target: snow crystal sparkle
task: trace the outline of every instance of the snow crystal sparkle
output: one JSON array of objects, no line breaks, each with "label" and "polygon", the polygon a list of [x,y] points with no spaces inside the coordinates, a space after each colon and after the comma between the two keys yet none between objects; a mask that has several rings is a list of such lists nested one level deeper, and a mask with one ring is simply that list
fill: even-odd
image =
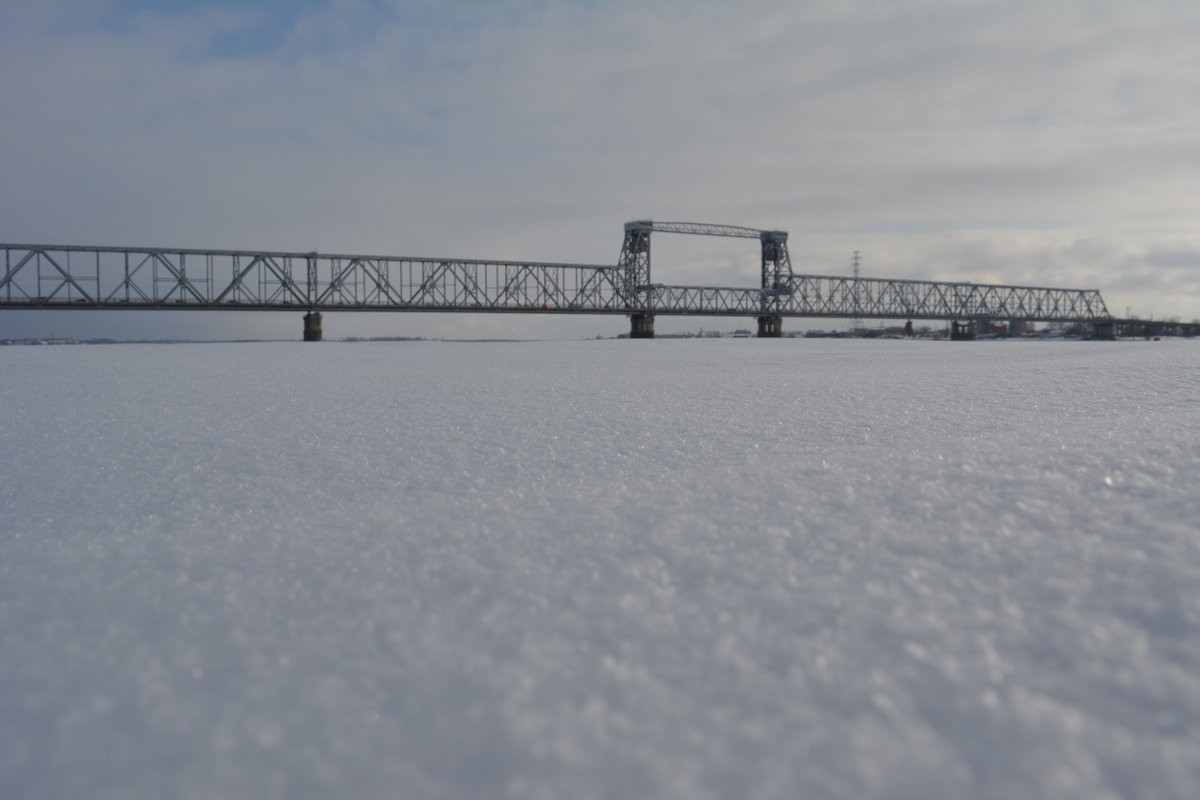
[{"label": "snow crystal sparkle", "polygon": [[658,340],[645,342],[290,344],[5,348],[0,356],[0,793],[7,797],[668,797],[1067,797],[1200,795],[1200,536],[1200,377],[1200,352],[1193,342],[1140,343]]}]

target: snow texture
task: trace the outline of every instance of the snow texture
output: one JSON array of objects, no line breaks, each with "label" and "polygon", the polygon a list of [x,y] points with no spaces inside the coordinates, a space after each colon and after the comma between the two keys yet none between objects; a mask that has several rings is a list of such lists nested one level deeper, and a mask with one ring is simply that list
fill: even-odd
[{"label": "snow texture", "polygon": [[0,348],[0,797],[23,798],[1038,798],[1200,798],[1200,347],[1194,342],[976,342],[781,340],[660,340],[592,342],[152,345]]}]

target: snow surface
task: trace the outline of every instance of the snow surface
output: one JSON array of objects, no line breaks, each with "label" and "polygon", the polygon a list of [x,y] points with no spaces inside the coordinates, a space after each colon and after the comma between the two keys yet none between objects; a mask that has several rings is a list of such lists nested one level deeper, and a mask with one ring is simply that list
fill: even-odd
[{"label": "snow surface", "polygon": [[1200,797],[1200,344],[1193,342],[946,342],[791,340],[663,340],[598,342],[152,345],[0,348],[0,790],[3,798],[473,798],[883,798]]}]

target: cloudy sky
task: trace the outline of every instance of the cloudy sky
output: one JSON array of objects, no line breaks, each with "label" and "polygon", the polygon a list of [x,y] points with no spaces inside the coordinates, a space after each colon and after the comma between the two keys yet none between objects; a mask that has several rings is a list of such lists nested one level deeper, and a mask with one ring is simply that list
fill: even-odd
[{"label": "cloudy sky", "polygon": [[[626,220],[648,218],[787,229],[796,272],[849,273],[851,251],[862,251],[863,275],[1099,288],[1114,315],[1200,318],[1200,2],[1058,2],[617,2],[28,2],[0,0],[0,241],[339,252],[615,264]],[[0,311],[0,335],[299,337],[295,314]],[[624,317],[326,315],[327,335],[583,336],[624,332]],[[754,286],[758,267],[755,242],[657,236],[653,277],[657,282]],[[659,331],[694,329],[704,321],[662,319]]]}]

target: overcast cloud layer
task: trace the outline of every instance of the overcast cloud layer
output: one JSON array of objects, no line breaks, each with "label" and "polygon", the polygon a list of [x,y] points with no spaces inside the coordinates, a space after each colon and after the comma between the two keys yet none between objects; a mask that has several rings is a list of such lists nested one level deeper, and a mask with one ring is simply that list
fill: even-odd
[{"label": "overcast cloud layer", "polygon": [[[0,4],[0,241],[305,250],[616,263],[624,221],[639,218],[695,220],[787,229],[797,272],[845,273],[853,250],[863,252],[863,275],[1100,288],[1112,313],[1200,318],[1200,25],[1200,4],[1161,1],[1139,3],[509,3],[299,4],[143,3]],[[0,335],[82,335],[299,336],[295,315],[46,313],[0,311]],[[624,319],[337,314],[326,322],[328,335],[591,335],[625,330]],[[659,237],[654,280],[672,283],[754,285],[758,257],[750,243]],[[660,330],[696,327],[696,320],[662,320]]]}]

